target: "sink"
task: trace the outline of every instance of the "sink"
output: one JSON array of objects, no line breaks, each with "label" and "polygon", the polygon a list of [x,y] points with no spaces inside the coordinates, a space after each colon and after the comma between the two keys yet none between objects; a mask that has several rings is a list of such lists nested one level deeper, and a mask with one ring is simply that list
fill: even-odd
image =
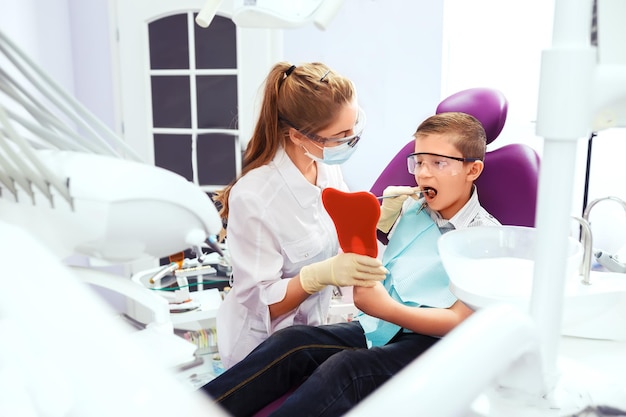
[{"label": "sink", "polygon": [[562,331],[562,335],[598,339],[626,341],[626,325],[624,321],[626,317],[626,273],[592,271],[590,279],[591,285],[582,284],[580,280],[568,282],[564,299],[564,311]]},{"label": "sink", "polygon": [[[535,228],[516,226],[494,226],[469,228],[448,232],[439,239],[438,245],[442,262],[449,276],[451,290],[456,297],[475,310],[497,303],[509,303],[526,312],[529,308],[533,282]],[[575,239],[568,237],[566,275],[562,318],[562,335],[597,339],[626,340],[626,326],[622,323],[626,315],[626,273],[591,271],[591,285],[582,284],[580,266],[583,255],[582,245]]]}]

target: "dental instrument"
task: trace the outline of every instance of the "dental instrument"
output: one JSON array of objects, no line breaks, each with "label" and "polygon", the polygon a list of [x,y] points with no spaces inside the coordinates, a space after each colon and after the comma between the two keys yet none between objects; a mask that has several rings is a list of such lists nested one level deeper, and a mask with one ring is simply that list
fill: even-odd
[{"label": "dental instrument", "polygon": [[[433,198],[437,195],[437,191],[432,188],[426,188],[422,190],[418,190],[413,194],[419,197],[420,198],[424,197],[426,195],[431,198]],[[377,196],[376,199],[382,200],[382,199],[399,197],[408,194],[395,194],[391,195],[387,195]]]},{"label": "dental instrument", "polygon": [[222,257],[226,256],[225,255],[224,251],[222,249],[219,244],[215,235],[209,235],[206,240],[206,242],[210,248],[214,250],[216,252]]},{"label": "dental instrument", "polygon": [[599,264],[606,268],[610,271],[621,273],[626,273],[626,262],[621,262],[617,256],[609,254],[602,251],[598,251],[593,254]]},{"label": "dental instrument", "polygon": [[[593,255],[599,263],[610,271],[617,272],[626,272],[626,264],[621,262],[613,256],[603,251],[595,251]],[[605,201],[613,201],[621,205],[621,206],[626,214],[626,202],[623,200],[615,196],[608,196],[606,197],[598,198],[590,202],[585,208],[583,212],[583,219],[590,224],[589,218],[592,210],[599,203]],[[591,231],[589,231],[589,236],[591,235]]]},{"label": "dental instrument", "polygon": [[161,279],[177,270],[179,267],[177,263],[173,262],[159,269],[156,274],[149,279],[150,284],[154,284],[161,281]]},{"label": "dental instrument", "polygon": [[580,223],[581,229],[581,233],[580,242],[582,243],[584,250],[583,260],[580,267],[580,275],[582,275],[582,282],[587,285],[590,285],[590,278],[591,266],[593,254],[593,240],[590,225],[587,219],[576,216],[572,216],[573,219]]},{"label": "dental instrument", "polygon": [[209,264],[200,264],[195,266],[190,265],[188,266],[184,266],[174,271],[174,275],[177,277],[201,277],[205,275],[216,275],[217,271],[214,267]]}]

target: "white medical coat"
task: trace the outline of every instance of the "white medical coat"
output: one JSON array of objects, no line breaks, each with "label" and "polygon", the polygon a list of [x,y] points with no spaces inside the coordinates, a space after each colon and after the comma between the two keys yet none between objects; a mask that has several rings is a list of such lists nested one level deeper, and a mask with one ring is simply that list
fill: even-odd
[{"label": "white medical coat", "polygon": [[330,187],[348,191],[339,167],[318,163],[317,187],[308,182],[281,148],[271,163],[250,171],[235,184],[230,193],[227,242],[232,262],[233,285],[219,309],[217,317],[218,346],[222,362],[226,368],[233,366],[270,335],[277,330],[296,324],[320,325],[324,324],[333,290],[328,287],[305,300],[298,308],[271,321],[268,306],[282,300],[285,296],[289,279],[297,275],[303,266],[326,259],[337,254],[339,248],[337,234],[332,220],[324,208],[321,198],[322,189]]}]

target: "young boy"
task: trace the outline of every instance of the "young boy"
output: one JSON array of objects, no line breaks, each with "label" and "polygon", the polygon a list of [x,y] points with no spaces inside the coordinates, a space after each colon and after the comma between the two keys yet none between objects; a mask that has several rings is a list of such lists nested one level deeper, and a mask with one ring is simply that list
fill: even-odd
[{"label": "young boy", "polygon": [[402,196],[383,200],[378,228],[383,232],[392,232],[383,256],[383,264],[390,271],[385,280],[372,288],[354,288],[354,303],[363,313],[357,321],[321,326],[293,326],[275,333],[239,363],[203,387],[204,391],[235,416],[251,415],[292,388],[298,387],[271,416],[340,416],[406,366],[472,313],[471,309],[455,298],[448,289],[448,278],[438,256],[437,238],[447,231],[467,227],[500,224],[480,206],[474,182],[482,172],[486,143],[485,133],[478,119],[463,113],[442,113],[426,119],[415,132],[415,152],[408,156],[408,166],[421,190],[427,190],[420,199],[415,196],[416,187],[388,187],[384,194]]}]

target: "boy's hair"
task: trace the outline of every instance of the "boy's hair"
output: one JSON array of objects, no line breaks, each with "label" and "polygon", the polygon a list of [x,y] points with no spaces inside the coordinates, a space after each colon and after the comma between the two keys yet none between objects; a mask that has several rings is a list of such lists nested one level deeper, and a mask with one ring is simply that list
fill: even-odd
[{"label": "boy's hair", "polygon": [[463,158],[478,158],[483,161],[486,150],[486,135],[481,122],[474,117],[468,114],[459,112],[447,112],[434,115],[428,118],[421,123],[413,136],[417,140],[421,135],[434,134],[451,134],[450,141],[462,154]]}]

